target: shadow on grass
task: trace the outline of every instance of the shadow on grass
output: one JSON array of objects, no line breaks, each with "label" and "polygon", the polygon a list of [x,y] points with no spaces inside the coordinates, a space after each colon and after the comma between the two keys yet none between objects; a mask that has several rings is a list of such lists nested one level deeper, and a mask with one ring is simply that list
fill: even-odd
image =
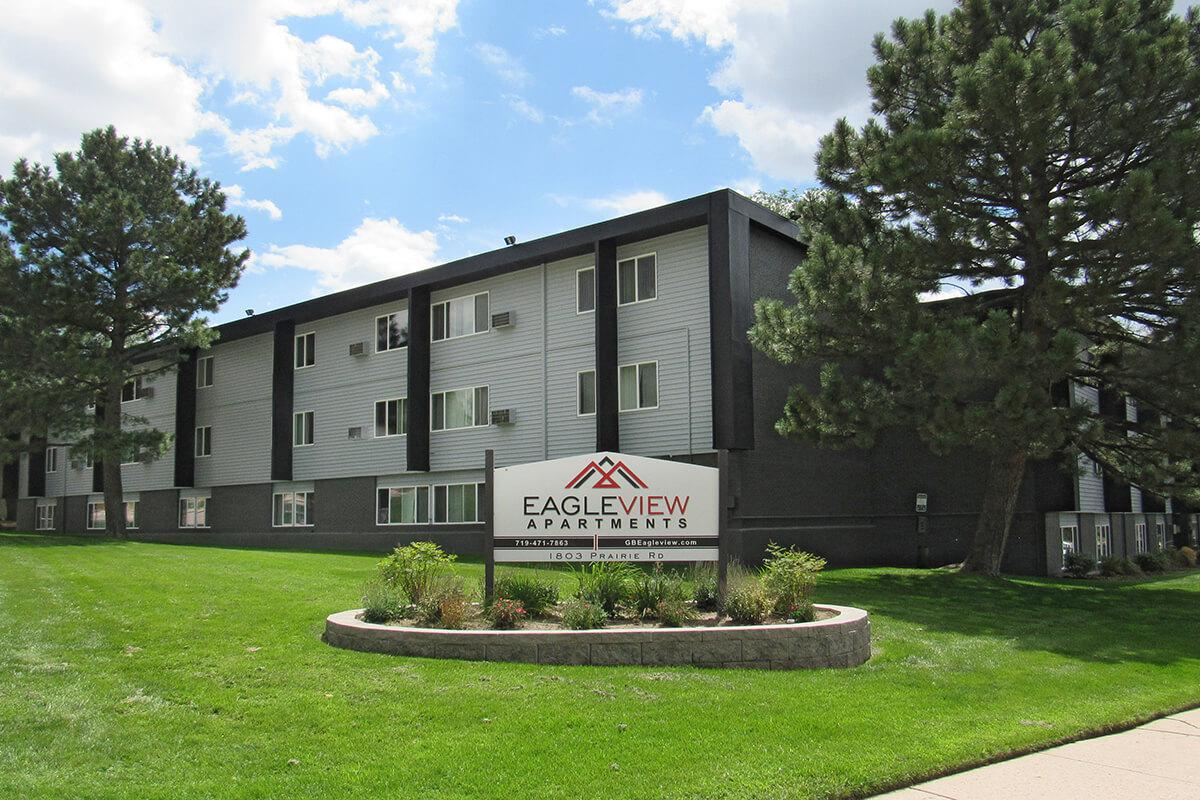
[{"label": "shadow on grass", "polygon": [[940,571],[918,572],[855,572],[854,576],[830,573],[828,582],[818,589],[818,600],[852,605],[935,632],[1004,639],[1025,650],[1050,652],[1086,661],[1108,663],[1132,661],[1162,665],[1200,657],[1200,641],[1193,635],[1200,606],[1200,584],[1193,589],[1164,587],[1160,584],[1198,573],[1182,573],[1149,580],[1121,582],[991,578]]},{"label": "shadow on grass", "polygon": [[83,546],[123,546],[127,544],[127,540],[114,539],[102,535],[84,536],[65,535],[54,533],[20,532],[0,532],[0,548],[7,547],[60,547]]}]

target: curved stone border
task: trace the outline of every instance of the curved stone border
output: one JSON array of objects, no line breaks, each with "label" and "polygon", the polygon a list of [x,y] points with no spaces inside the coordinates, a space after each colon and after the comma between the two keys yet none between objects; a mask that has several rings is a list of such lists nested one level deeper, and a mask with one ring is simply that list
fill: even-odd
[{"label": "curved stone border", "polygon": [[864,663],[870,656],[870,623],[866,611],[856,608],[821,604],[820,609],[836,612],[836,616],[814,622],[755,626],[734,626],[672,629],[664,628],[576,630],[450,630],[379,625],[358,620],[361,609],[332,614],[327,618],[324,640],[333,646],[362,651],[424,657],[566,665],[637,665],[648,666],[689,665],[712,667],[779,669],[849,667]]}]

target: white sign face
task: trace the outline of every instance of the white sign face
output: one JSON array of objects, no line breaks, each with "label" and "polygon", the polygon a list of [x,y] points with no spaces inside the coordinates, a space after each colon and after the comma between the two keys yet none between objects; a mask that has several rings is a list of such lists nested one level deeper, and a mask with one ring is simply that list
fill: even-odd
[{"label": "white sign face", "polygon": [[718,559],[718,469],[610,452],[604,452],[496,469],[494,473],[494,554],[496,562],[683,561],[709,561]]}]

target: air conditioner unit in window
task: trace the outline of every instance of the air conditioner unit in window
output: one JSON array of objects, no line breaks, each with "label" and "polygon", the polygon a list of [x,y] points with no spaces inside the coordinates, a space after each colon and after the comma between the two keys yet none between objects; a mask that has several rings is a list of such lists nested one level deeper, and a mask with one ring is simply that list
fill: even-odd
[{"label": "air conditioner unit in window", "polygon": [[154,387],[143,387],[138,396],[143,399],[148,399],[154,397]]},{"label": "air conditioner unit in window", "polygon": [[363,439],[363,428],[360,426],[348,427],[348,439]]},{"label": "air conditioner unit in window", "polygon": [[494,425],[506,425],[512,423],[511,414],[509,409],[497,409],[490,412],[490,422]]},{"label": "air conditioner unit in window", "polygon": [[491,328],[500,328],[512,326],[514,323],[512,312],[505,311],[507,312],[499,312],[491,315]]},{"label": "air conditioner unit in window", "polygon": [[352,356],[363,356],[367,354],[366,342],[356,342],[349,345],[349,354]]}]

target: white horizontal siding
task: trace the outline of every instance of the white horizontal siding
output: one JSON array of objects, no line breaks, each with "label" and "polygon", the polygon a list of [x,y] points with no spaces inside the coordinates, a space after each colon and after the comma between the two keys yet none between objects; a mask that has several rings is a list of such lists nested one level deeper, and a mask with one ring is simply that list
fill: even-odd
[{"label": "white horizontal siding", "polygon": [[[129,430],[155,429],[173,437],[175,433],[176,375],[174,369],[143,378],[143,386],[153,388],[153,396],[122,404],[122,429]],[[123,490],[127,492],[152,490],[170,488],[174,485],[174,444],[164,454],[147,463],[126,464],[121,467]],[[137,418],[142,418],[143,422],[133,422]],[[91,489],[90,481],[85,490]]]},{"label": "white horizontal siding", "polygon": [[212,427],[212,456],[195,459],[195,481],[197,486],[229,485],[266,482],[269,478],[271,458],[271,419],[273,352],[273,334],[263,334],[222,344],[218,342],[207,354],[213,357],[213,386],[196,389],[196,425]]},{"label": "white horizontal siding", "polygon": [[[1094,461],[1081,453],[1077,459],[1076,483],[1077,495],[1077,509],[1082,512],[1097,513],[1105,512],[1104,484],[1102,475],[1097,473]],[[1072,382],[1072,401],[1075,406],[1087,408],[1094,412],[1099,413],[1099,392],[1095,387]]]}]

